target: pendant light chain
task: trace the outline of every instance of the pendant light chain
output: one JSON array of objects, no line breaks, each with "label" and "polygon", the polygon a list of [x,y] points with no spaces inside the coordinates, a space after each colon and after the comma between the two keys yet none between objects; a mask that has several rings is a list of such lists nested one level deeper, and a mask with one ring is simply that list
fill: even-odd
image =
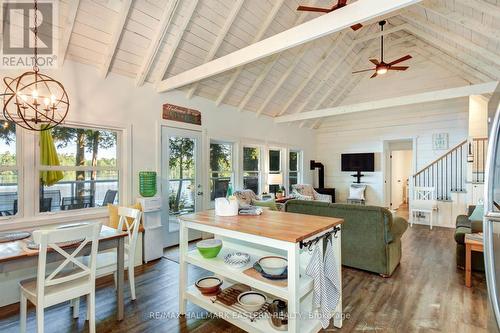
[{"label": "pendant light chain", "polygon": [[38,1],[36,0],[34,2],[34,53],[34,62],[33,69],[37,74],[39,70],[38,63],[38,14],[37,16],[38,10]]}]

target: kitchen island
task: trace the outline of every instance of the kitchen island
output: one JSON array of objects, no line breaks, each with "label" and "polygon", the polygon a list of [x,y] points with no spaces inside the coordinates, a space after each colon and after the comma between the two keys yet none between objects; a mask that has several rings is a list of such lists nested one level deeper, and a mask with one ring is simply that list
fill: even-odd
[{"label": "kitchen island", "polygon": [[[224,280],[224,287],[240,282],[273,298],[287,301],[289,317],[288,332],[318,332],[322,327],[312,308],[313,280],[305,272],[311,253],[305,245],[311,240],[318,240],[318,245],[323,246],[326,236],[332,233],[331,239],[335,255],[336,269],[341,279],[341,237],[340,227],[342,219],[265,210],[261,216],[245,216],[223,217],[216,216],[214,211],[204,211],[179,217],[180,229],[180,260],[179,311],[183,316],[186,312],[186,302],[189,301],[217,315],[248,332],[279,332],[271,326],[268,320],[260,319],[253,321],[237,315],[232,309],[221,304],[212,302],[212,298],[203,296],[194,286],[187,286],[187,265],[191,264],[212,272]],[[259,258],[271,255],[278,255],[288,258],[288,277],[284,285],[271,280],[255,278],[245,273]],[[204,259],[196,249],[188,252],[188,230],[195,230],[213,234],[223,241],[223,249],[215,259]],[[251,259],[249,264],[242,268],[232,268],[224,263],[224,255],[233,252],[244,252],[250,254]],[[340,281],[340,299],[333,318],[334,326],[342,327],[342,294]]]}]

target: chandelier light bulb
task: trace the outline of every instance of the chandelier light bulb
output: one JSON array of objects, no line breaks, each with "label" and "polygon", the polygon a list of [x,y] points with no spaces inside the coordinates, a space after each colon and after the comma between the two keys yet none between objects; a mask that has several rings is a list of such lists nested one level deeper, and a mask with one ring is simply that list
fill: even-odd
[{"label": "chandelier light bulb", "polygon": [[20,96],[23,101],[23,102],[27,102],[28,98],[25,94],[20,94]]},{"label": "chandelier light bulb", "polygon": [[38,97],[38,93],[36,89],[32,91],[32,97],[35,102]]},{"label": "chandelier light bulb", "polygon": [[44,101],[45,106],[48,107],[50,103],[50,99],[49,98],[45,98]]},{"label": "chandelier light bulb", "polygon": [[377,70],[377,74],[382,75],[387,73],[387,71],[388,71],[386,67],[382,67],[378,69]]}]

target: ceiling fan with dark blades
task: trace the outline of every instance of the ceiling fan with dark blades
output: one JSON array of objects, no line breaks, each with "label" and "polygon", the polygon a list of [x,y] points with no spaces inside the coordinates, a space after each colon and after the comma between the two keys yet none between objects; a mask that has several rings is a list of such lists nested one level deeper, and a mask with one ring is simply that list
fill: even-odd
[{"label": "ceiling fan with dark blades", "polygon": [[[297,10],[300,11],[318,12],[325,13],[329,13],[336,10],[346,6],[347,4],[347,0],[338,0],[337,4],[336,4],[330,8],[326,8],[307,6],[301,6],[303,5],[298,6]],[[359,23],[352,26],[351,27],[352,30],[356,31],[362,28],[362,24],[359,24]]]},{"label": "ceiling fan with dark blades", "polygon": [[[371,78],[377,77],[375,76],[386,74],[389,70],[398,71],[403,71],[407,70],[410,66],[394,66],[407,60],[411,59],[412,57],[411,55],[407,55],[388,63],[384,62],[384,37],[382,34],[381,39],[381,56],[380,61],[376,59],[370,59],[369,61],[377,67],[368,69],[351,72],[353,74],[371,71],[375,71]],[[386,23],[386,21],[382,21],[378,23],[381,27],[381,31],[383,32],[384,26]]]}]

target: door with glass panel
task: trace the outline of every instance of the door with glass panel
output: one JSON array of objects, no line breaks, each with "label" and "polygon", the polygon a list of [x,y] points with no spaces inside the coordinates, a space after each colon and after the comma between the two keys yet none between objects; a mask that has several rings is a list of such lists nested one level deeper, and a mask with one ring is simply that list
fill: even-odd
[{"label": "door with glass panel", "polygon": [[[202,165],[201,150],[201,133],[196,131],[186,130],[167,127],[162,127],[162,195],[164,203],[163,215],[164,247],[173,246],[179,244],[179,226],[178,217],[182,215],[193,213],[202,209],[203,203],[203,194],[201,170]],[[197,232],[190,231],[189,236],[190,240],[200,238],[201,234]]]}]

